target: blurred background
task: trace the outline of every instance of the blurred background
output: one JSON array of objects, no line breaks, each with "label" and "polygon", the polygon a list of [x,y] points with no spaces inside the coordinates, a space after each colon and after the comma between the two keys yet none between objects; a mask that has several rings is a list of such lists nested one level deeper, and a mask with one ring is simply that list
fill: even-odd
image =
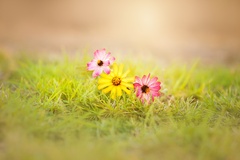
[{"label": "blurred background", "polygon": [[187,61],[200,58],[203,62],[210,63],[218,62],[231,64],[240,62],[240,0],[169,0],[165,1],[161,0],[148,0],[144,1],[138,0],[123,0],[119,1],[111,0],[70,0],[66,1],[62,0],[0,0],[0,51],[10,54],[18,53],[23,50],[33,54],[39,53],[42,54],[52,54],[56,55],[64,51],[68,53],[74,53],[78,51],[87,50],[92,53],[97,49],[105,48],[115,54],[136,54],[144,56],[148,55],[152,55],[160,60],[169,61],[174,60]]}]

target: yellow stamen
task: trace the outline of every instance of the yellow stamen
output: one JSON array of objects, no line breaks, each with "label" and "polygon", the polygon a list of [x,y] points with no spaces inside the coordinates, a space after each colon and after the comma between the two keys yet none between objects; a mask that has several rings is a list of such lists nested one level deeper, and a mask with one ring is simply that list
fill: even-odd
[{"label": "yellow stamen", "polygon": [[103,61],[99,60],[97,62],[98,66],[102,66],[103,65]]},{"label": "yellow stamen", "polygon": [[112,80],[112,84],[115,86],[117,86],[121,84],[121,79],[118,77],[114,77]]},{"label": "yellow stamen", "polygon": [[145,93],[149,93],[150,92],[150,88],[146,85],[145,85],[141,87],[142,92]]}]

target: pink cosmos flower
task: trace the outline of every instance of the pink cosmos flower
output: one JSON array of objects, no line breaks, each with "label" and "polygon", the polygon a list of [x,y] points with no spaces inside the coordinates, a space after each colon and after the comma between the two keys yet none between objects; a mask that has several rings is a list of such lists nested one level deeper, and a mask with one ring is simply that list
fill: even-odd
[{"label": "pink cosmos flower", "polygon": [[143,104],[145,99],[146,101],[146,102],[150,103],[151,100],[154,101],[154,97],[156,97],[160,96],[159,90],[161,89],[161,85],[160,87],[161,82],[157,81],[159,79],[156,77],[152,77],[154,78],[150,79],[150,75],[149,73],[147,77],[145,74],[142,78],[140,78],[136,76],[135,79],[134,83],[134,87],[136,94],[137,97],[141,99],[141,100]]},{"label": "pink cosmos flower", "polygon": [[87,70],[92,71],[93,71],[93,72],[92,76],[95,78],[100,75],[103,71],[107,74],[111,73],[110,72],[110,68],[109,66],[114,62],[115,58],[110,56],[111,53],[106,53],[106,50],[104,49],[100,50],[96,50],[94,53],[94,59],[88,63],[87,64]]}]

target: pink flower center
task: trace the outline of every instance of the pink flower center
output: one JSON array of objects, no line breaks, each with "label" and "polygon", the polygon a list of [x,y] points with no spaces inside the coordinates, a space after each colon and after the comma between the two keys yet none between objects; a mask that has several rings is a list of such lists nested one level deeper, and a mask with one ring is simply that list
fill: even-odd
[{"label": "pink flower center", "polygon": [[97,62],[98,66],[102,66],[103,65],[103,61],[99,60]]},{"label": "pink flower center", "polygon": [[141,88],[142,92],[145,93],[149,93],[150,91],[149,87],[147,85],[143,85]]},{"label": "pink flower center", "polygon": [[120,85],[121,83],[121,79],[118,77],[114,77],[112,80],[113,85],[116,86]]}]

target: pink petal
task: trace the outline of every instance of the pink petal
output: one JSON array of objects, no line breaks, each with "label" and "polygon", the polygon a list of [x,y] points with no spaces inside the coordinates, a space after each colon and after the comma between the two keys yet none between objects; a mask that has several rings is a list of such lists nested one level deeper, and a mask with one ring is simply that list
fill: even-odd
[{"label": "pink petal", "polygon": [[111,57],[109,60],[111,65],[115,60],[115,57]]},{"label": "pink petal", "polygon": [[149,84],[149,87],[160,86],[161,82],[156,82],[154,84],[153,82],[150,86]]},{"label": "pink petal", "polygon": [[152,96],[152,102],[154,102],[154,96]]},{"label": "pink petal", "polygon": [[138,97],[142,95],[143,94],[141,90],[141,89],[140,87],[137,91],[136,96]]},{"label": "pink petal", "polygon": [[94,59],[99,59],[100,58],[99,51],[100,50],[96,50],[94,53]]},{"label": "pink petal", "polygon": [[149,73],[147,77],[145,74],[142,78],[143,85],[148,85],[148,84],[150,80],[150,75]]},{"label": "pink petal", "polygon": [[145,74],[142,78],[143,85],[144,85],[148,84],[145,82],[147,82],[147,78]]},{"label": "pink petal", "polygon": [[150,73],[149,73],[146,80],[146,81],[147,86],[150,80]]},{"label": "pink petal", "polygon": [[108,53],[107,54],[105,49],[101,49],[103,50],[99,50],[99,56],[100,54],[99,58],[103,61],[110,61],[110,63],[114,63],[112,62],[116,59],[113,57],[111,57],[111,53],[110,52]]},{"label": "pink petal", "polygon": [[142,82],[142,80],[137,76],[135,76],[135,83],[140,83],[138,84],[143,85]]},{"label": "pink petal", "polygon": [[109,61],[111,65],[115,60],[115,57],[113,57],[109,56],[111,55],[110,51],[108,54],[106,54],[104,59]]},{"label": "pink petal", "polygon": [[134,87],[135,88],[140,87],[143,86],[138,83],[133,83]]},{"label": "pink petal", "polygon": [[110,55],[112,53],[108,52],[110,53],[105,54],[104,60],[105,59],[109,60],[111,58]]},{"label": "pink petal", "polygon": [[[105,65],[109,65],[113,63],[115,61],[115,57],[111,57],[111,53],[109,52],[110,53],[106,53],[106,49],[102,49],[100,50],[96,50],[94,53],[94,58],[93,62],[94,60],[97,64],[98,59],[99,60],[103,61]],[[106,62],[108,63],[105,63]]]},{"label": "pink petal", "polygon": [[104,61],[106,58],[106,49],[101,49],[103,50],[99,50],[99,58]]},{"label": "pink petal", "polygon": [[144,98],[149,104],[151,96],[150,94],[144,94],[143,96],[143,100]]},{"label": "pink petal", "polygon": [[103,55],[107,54],[106,53],[106,49],[104,48],[100,50],[99,49],[99,53]]},{"label": "pink petal", "polygon": [[153,84],[150,86],[149,87],[151,88],[160,87],[161,89],[160,82],[157,83]]},{"label": "pink petal", "polygon": [[103,67],[104,66],[109,66],[110,65],[110,61],[104,61]]},{"label": "pink petal", "polygon": [[88,63],[87,64],[87,69],[90,70],[95,70],[97,66],[98,65],[94,62],[92,61]]},{"label": "pink petal", "polygon": [[141,93],[138,97],[141,101],[143,104],[144,97],[143,93],[142,95]]},{"label": "pink petal", "polygon": [[155,92],[153,93],[152,94],[152,99],[154,102],[154,97],[159,97],[160,95],[160,93],[159,92]]},{"label": "pink petal", "polygon": [[135,81],[139,83],[140,78],[137,76],[135,76]]},{"label": "pink petal", "polygon": [[110,74],[111,70],[110,71],[110,67],[106,66],[107,67],[103,67],[103,69],[106,74]]},{"label": "pink petal", "polygon": [[159,92],[151,92],[151,93],[153,97],[157,97],[161,95],[160,94]]},{"label": "pink petal", "polygon": [[150,87],[150,90],[156,90],[156,91],[160,90],[161,87],[159,86],[153,86],[155,87]]},{"label": "pink petal", "polygon": [[151,79],[148,84],[150,86],[156,83],[158,79],[158,77],[155,77]]},{"label": "pink petal", "polygon": [[102,72],[102,68],[98,67],[100,68],[95,69],[92,75],[94,78],[98,77]]}]

